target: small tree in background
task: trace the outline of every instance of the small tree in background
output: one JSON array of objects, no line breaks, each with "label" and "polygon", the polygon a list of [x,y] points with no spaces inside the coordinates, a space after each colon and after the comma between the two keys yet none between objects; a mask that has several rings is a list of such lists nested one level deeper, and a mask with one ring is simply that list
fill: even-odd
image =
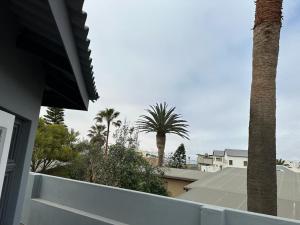
[{"label": "small tree in background", "polygon": [[97,174],[96,183],[134,190],[139,191],[162,195],[168,195],[162,178],[164,173],[159,167],[155,167],[149,164],[144,157],[140,154],[133,148],[128,148],[120,144],[110,145],[110,149],[108,157],[100,163],[98,165],[98,169]]},{"label": "small tree in background", "polygon": [[48,169],[56,167],[63,162],[67,162],[73,160],[78,154],[78,152],[74,150],[75,143],[77,142],[77,137],[79,133],[72,130],[69,132],[67,128],[63,125],[59,124],[47,124],[44,119],[40,118],[37,131],[31,162],[31,170],[34,172],[40,172],[45,173]]},{"label": "small tree in background", "polygon": [[177,149],[174,154],[170,157],[168,164],[169,167],[178,168],[185,168],[186,166],[186,153],[184,144],[181,144]]},{"label": "small tree in background", "polygon": [[44,115],[45,122],[48,124],[64,124],[64,118],[65,114],[64,113],[64,109],[52,107],[48,107],[46,111],[46,113],[48,114]]},{"label": "small tree in background", "polygon": [[116,144],[119,144],[128,148],[130,148],[137,149],[139,145],[138,138],[138,132],[136,128],[132,126],[125,120],[119,128],[114,132],[113,137],[115,140]]}]

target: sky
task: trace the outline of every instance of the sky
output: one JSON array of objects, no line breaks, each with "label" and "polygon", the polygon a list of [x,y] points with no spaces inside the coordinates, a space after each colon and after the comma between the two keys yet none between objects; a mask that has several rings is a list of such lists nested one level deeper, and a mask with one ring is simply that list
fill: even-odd
[{"label": "sky", "polygon": [[[226,148],[247,149],[248,141],[249,106],[251,78],[252,42],[252,31],[255,7],[254,1],[218,0],[210,1],[182,0],[85,0],[84,10],[88,13],[87,24],[90,28],[89,37],[91,45],[95,79],[100,98],[96,103],[90,103],[88,112],[66,110],[66,124],[81,132],[82,137],[86,135],[96,113],[106,108],[114,108],[121,113],[120,119],[129,121],[133,124],[149,105],[165,101],[171,106],[176,106],[176,112],[189,122],[190,140],[167,134],[166,153],[174,152],[180,143],[184,143],[188,154],[194,159],[198,153],[211,152],[215,149],[222,150]],[[281,34],[279,60],[277,78],[277,158],[300,160],[300,87],[300,14],[300,0],[285,0],[283,9],[284,17]],[[156,151],[155,134],[139,134],[140,148],[146,151]]]}]

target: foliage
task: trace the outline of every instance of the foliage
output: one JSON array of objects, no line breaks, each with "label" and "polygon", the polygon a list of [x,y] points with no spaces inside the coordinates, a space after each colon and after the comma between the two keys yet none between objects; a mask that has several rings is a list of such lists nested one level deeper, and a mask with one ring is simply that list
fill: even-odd
[{"label": "foliage", "polygon": [[276,164],[279,165],[284,165],[285,164],[285,160],[281,159],[276,159]]},{"label": "foliage", "polygon": [[46,113],[48,114],[44,115],[45,122],[48,124],[64,124],[64,109],[52,107],[48,107],[46,111]]},{"label": "foliage", "polygon": [[96,169],[99,163],[102,163],[104,157],[102,153],[96,145],[86,140],[82,140],[82,141],[78,143],[75,150],[79,153],[77,157],[72,160],[67,163],[69,164],[59,166],[52,169],[47,170],[47,174],[65,177],[67,178],[91,182],[95,182],[96,173]]},{"label": "foliage", "polygon": [[44,119],[40,118],[39,121],[36,137],[33,152],[31,164],[31,170],[35,172],[44,172],[50,168],[57,166],[61,163],[70,161],[74,159],[79,153],[73,149],[77,140],[78,133],[72,130],[69,132],[67,128],[63,125],[59,124],[47,124]]},{"label": "foliage", "polygon": [[184,144],[181,144],[177,149],[173,155],[170,158],[168,162],[168,166],[170,167],[177,168],[185,168],[186,166],[186,153]]},{"label": "foliage", "polygon": [[116,144],[109,146],[110,150],[108,156],[105,156],[103,147],[99,149],[94,143],[84,140],[77,145],[77,150],[81,154],[68,165],[64,167],[65,171],[58,171],[64,176],[70,178],[93,182],[101,184],[141,191],[157,194],[166,195],[167,194],[162,177],[163,175],[163,171],[156,167],[151,166],[136,149],[138,141],[135,129],[129,126],[129,125],[126,121],[114,134]]},{"label": "foliage", "polygon": [[119,144],[128,148],[132,148],[137,149],[139,145],[138,140],[138,132],[136,128],[132,126],[126,121],[125,121],[121,124],[124,124],[118,128],[113,135],[113,137],[115,140],[116,144]]},{"label": "foliage", "polygon": [[107,133],[106,128],[104,125],[100,124],[96,124],[92,126],[88,132],[88,136],[90,139],[90,141],[91,143],[99,146],[99,148],[104,145],[106,141],[106,137]]},{"label": "foliage", "polygon": [[102,163],[98,164],[98,168],[96,182],[102,184],[113,186],[145,192],[163,195],[167,195],[167,192],[164,186],[163,179],[162,181],[163,172],[160,168],[151,166],[143,157],[143,156],[136,151],[132,148],[127,148],[119,144],[110,146],[110,151],[107,159],[102,161]]},{"label": "foliage", "polygon": [[188,125],[186,120],[181,119],[181,115],[179,114],[174,113],[175,109],[175,107],[170,108],[169,109],[167,104],[166,103],[162,104],[162,103],[158,104],[158,103],[154,106],[150,106],[150,109],[145,110],[150,114],[150,116],[146,115],[142,115],[140,120],[137,121],[138,127],[140,131],[148,133],[151,132],[155,132],[158,134],[164,134],[171,133],[179,135],[181,137],[188,139],[188,130],[186,129]]}]

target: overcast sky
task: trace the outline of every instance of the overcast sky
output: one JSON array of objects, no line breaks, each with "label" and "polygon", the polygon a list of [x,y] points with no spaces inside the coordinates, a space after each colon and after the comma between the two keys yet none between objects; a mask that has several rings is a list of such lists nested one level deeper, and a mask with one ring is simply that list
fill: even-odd
[{"label": "overcast sky", "polygon": [[[86,0],[84,9],[88,14],[87,24],[90,29],[91,48],[97,88],[101,98],[95,103],[91,103],[88,112],[66,111],[66,121],[68,125],[80,131],[83,136],[92,124],[96,113],[104,108],[112,107],[121,112],[120,120],[126,119],[134,123],[148,105],[166,101],[171,106],[176,106],[176,110],[190,123],[190,141],[171,135],[167,136],[166,152],[173,152],[180,143],[185,143],[188,155],[194,156],[198,153],[210,152],[214,149],[234,148],[239,149],[247,149],[248,137],[249,105],[251,78],[251,70],[252,30],[254,14],[254,1],[220,0],[209,1],[189,0]],[[300,0],[285,0],[284,5],[284,18],[281,36],[277,86],[277,156],[287,159],[300,159],[300,16],[296,14],[300,9]],[[156,151],[155,134],[140,135],[141,150]]]}]

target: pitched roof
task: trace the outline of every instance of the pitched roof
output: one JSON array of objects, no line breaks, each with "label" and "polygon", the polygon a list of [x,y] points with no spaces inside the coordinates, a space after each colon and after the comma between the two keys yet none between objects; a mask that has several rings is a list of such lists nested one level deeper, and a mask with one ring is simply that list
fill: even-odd
[{"label": "pitched roof", "polygon": [[[196,181],[184,187],[189,190],[176,198],[192,201],[238,209],[247,210],[247,170],[243,168],[226,168],[221,171],[213,173],[206,172],[207,176],[202,176]],[[278,209],[279,216],[287,217],[295,219],[300,219],[300,214],[292,212],[300,212],[300,184],[298,181],[300,178],[300,173],[296,173],[291,171],[285,167],[281,166],[277,166],[277,175],[278,183],[282,185],[278,190]]]},{"label": "pitched roof", "polygon": [[248,151],[246,150],[228,149],[225,149],[225,151],[227,155],[227,156],[238,157],[248,157]]},{"label": "pitched roof", "polygon": [[195,181],[199,179],[203,176],[207,175],[207,173],[197,170],[184,169],[172,168],[167,168],[167,167],[163,169],[164,173],[164,177],[166,178],[170,178],[180,180]]},{"label": "pitched roof", "polygon": [[224,156],[224,151],[220,150],[214,150],[213,152],[213,156],[217,156],[221,157]]}]

